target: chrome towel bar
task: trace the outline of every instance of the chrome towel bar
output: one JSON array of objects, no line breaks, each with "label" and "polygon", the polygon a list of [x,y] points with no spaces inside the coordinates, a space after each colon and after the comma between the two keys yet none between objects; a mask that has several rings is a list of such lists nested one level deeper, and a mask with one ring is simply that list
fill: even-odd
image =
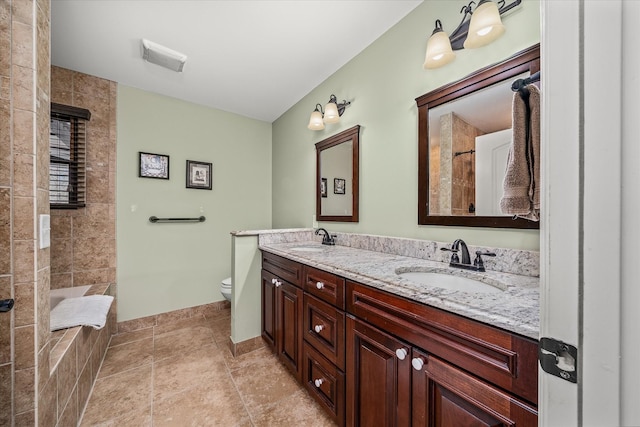
[{"label": "chrome towel bar", "polygon": [[154,223],[178,222],[203,222],[206,220],[205,216],[202,216],[194,218],[159,218],[155,216],[151,216],[150,218],[149,216],[149,222]]}]

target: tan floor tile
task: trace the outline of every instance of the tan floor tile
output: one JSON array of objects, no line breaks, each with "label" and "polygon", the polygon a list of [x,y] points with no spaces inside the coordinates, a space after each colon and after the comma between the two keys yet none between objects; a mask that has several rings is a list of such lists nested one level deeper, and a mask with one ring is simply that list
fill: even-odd
[{"label": "tan floor tile", "polygon": [[154,341],[154,360],[156,361],[171,357],[183,355],[205,346],[212,345],[216,345],[211,329],[201,326],[188,328],[170,332],[155,336]]},{"label": "tan floor tile", "polygon": [[119,417],[108,420],[108,421],[95,424],[90,423],[84,420],[81,422],[80,427],[96,426],[105,427],[152,427],[151,405],[145,408],[127,413]]},{"label": "tan floor tile", "polygon": [[151,403],[151,377],[152,365],[150,364],[132,370],[110,376],[96,381],[82,421],[86,425],[92,425],[106,422],[111,420],[118,415],[141,411]]},{"label": "tan floor tile", "polygon": [[274,364],[279,363],[276,356],[267,347],[263,347],[254,351],[238,356],[234,357],[230,351],[224,352],[225,362],[230,371],[246,368],[256,365],[264,366],[266,364]]},{"label": "tan floor tile", "polygon": [[261,412],[266,407],[289,397],[299,391],[301,386],[297,382],[288,372],[283,366],[276,362],[271,364],[263,363],[258,363],[252,366],[235,370],[231,374],[238,390],[243,398],[248,411],[253,414]]},{"label": "tan floor tile", "polygon": [[177,320],[172,322],[159,325],[154,327],[154,333],[156,337],[163,334],[180,330],[193,328],[200,327],[212,328],[212,322],[204,318],[204,316],[196,316],[190,318]]},{"label": "tan floor tile", "polygon": [[104,378],[117,373],[126,371],[147,364],[151,364],[153,360],[153,351],[154,349],[153,338],[147,338],[142,340],[132,342],[109,348],[108,349],[98,375],[98,378]]},{"label": "tan floor tile", "polygon": [[280,427],[296,427],[304,425],[306,427],[332,427],[336,425],[324,412],[308,394],[305,390],[300,390],[287,399],[286,405],[278,403],[267,406],[262,412],[256,414],[252,414],[253,424],[257,427],[270,427],[276,425]]},{"label": "tan floor tile", "polygon": [[153,338],[153,327],[149,327],[151,328],[141,329],[136,331],[119,333],[112,336],[108,347],[114,347],[119,345],[141,340],[147,338]]},{"label": "tan floor tile", "polygon": [[229,377],[219,376],[211,384],[197,387],[181,392],[161,401],[154,403],[153,414],[153,426],[232,426],[251,425],[249,416],[232,381]]},{"label": "tan floor tile", "polygon": [[205,386],[213,384],[220,379],[226,379],[229,375],[221,351],[213,344],[190,352],[154,363],[154,401],[164,399],[179,392],[198,386]]}]

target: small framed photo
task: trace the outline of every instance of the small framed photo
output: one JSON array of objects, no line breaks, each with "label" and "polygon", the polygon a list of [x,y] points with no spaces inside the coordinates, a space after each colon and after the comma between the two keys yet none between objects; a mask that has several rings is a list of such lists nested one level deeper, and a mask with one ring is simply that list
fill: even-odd
[{"label": "small framed photo", "polygon": [[169,156],[167,155],[139,152],[139,177],[162,179],[169,179]]},{"label": "small framed photo", "polygon": [[334,178],[334,194],[345,194],[345,179],[338,178]]},{"label": "small framed photo", "polygon": [[320,187],[321,197],[326,198],[327,196],[327,179],[325,178],[321,178],[321,182]]},{"label": "small framed photo", "polygon": [[212,163],[202,162],[198,161],[186,160],[186,188],[212,190]]}]

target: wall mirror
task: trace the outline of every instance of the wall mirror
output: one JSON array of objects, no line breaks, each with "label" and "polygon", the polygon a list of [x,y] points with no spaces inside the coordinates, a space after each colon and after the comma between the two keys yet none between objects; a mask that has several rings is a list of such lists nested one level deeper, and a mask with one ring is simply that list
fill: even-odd
[{"label": "wall mirror", "polygon": [[512,101],[514,94],[510,85],[517,79],[526,77],[540,70],[540,50],[537,44],[499,63],[479,70],[460,80],[439,88],[416,99],[419,120],[418,139],[419,171],[418,224],[511,228],[539,228],[539,223],[501,214],[499,206],[507,156],[511,142]]},{"label": "wall mirror", "polygon": [[322,221],[358,222],[358,216],[359,194],[358,190],[359,180],[359,127],[358,125],[326,139],[315,144],[316,148],[316,219]]}]

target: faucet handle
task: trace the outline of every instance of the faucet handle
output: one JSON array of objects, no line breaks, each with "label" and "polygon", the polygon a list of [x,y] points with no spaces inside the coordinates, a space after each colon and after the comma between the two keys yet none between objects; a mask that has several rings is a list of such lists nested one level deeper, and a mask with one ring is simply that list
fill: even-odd
[{"label": "faucet handle", "polygon": [[492,252],[488,252],[476,251],[476,257],[474,261],[474,265],[477,269],[479,271],[485,271],[484,263],[482,259],[482,255],[487,256],[495,257],[497,255],[496,254]]},{"label": "faucet handle", "polygon": [[440,250],[443,251],[447,251],[452,252],[450,263],[459,263],[459,257],[457,253],[458,251],[458,249],[442,247]]}]

